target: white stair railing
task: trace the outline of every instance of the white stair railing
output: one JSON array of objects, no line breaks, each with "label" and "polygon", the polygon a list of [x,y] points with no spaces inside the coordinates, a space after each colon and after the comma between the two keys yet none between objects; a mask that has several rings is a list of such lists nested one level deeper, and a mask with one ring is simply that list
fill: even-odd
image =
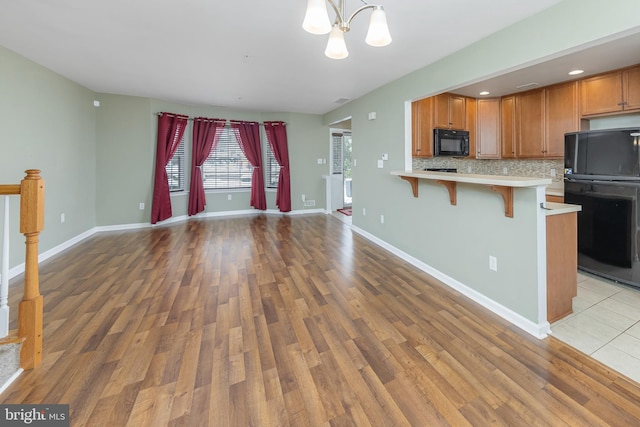
[{"label": "white stair railing", "polygon": [[9,274],[9,196],[4,196],[3,237],[2,251],[1,260],[2,260],[0,274],[0,338],[7,337],[9,332],[9,308],[8,304]]}]

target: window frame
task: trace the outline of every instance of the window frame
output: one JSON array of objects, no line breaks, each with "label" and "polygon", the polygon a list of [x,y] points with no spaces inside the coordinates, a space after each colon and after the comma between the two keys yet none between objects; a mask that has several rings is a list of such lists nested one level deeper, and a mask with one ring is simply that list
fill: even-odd
[{"label": "window frame", "polygon": [[[249,162],[241,148],[235,132],[229,124],[216,130],[224,133],[218,138],[218,143],[215,149],[211,151],[202,166],[202,171],[203,187],[205,191],[213,193],[218,192],[244,192],[251,191],[252,183],[253,166]],[[237,149],[234,155],[242,155],[241,164],[237,173],[239,182],[248,179],[244,185],[234,186],[207,186],[207,176],[214,175],[213,180],[220,180],[220,178],[215,177],[217,168],[215,164],[211,165],[215,160],[221,160],[216,154],[222,148],[227,147],[231,144],[230,139],[232,139]],[[229,183],[230,181],[228,170],[225,178],[221,178]],[[230,157],[222,157],[222,159],[227,159],[231,162]]]}]

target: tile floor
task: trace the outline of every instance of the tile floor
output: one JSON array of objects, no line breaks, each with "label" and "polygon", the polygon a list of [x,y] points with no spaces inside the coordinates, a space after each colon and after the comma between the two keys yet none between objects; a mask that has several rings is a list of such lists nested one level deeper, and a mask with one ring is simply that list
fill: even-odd
[{"label": "tile floor", "polygon": [[556,322],[551,325],[552,335],[617,371],[640,383],[640,289],[615,283],[586,273],[578,272],[578,292],[573,301],[573,309],[574,313]]}]

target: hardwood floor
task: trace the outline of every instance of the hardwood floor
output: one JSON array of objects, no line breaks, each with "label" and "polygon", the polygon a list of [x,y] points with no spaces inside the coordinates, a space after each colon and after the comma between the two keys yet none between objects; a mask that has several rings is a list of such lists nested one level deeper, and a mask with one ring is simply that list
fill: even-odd
[{"label": "hardwood floor", "polygon": [[[479,426],[490,425],[515,426],[623,426],[640,425],[640,386],[553,338],[537,340],[355,233],[346,225],[329,215],[285,216],[256,215],[221,219],[204,219],[150,229],[98,234],[41,265],[41,284],[45,313],[43,365],[21,375],[0,397],[2,403],[69,403],[72,426]],[[21,282],[15,279],[11,289],[12,307],[16,307]]]}]

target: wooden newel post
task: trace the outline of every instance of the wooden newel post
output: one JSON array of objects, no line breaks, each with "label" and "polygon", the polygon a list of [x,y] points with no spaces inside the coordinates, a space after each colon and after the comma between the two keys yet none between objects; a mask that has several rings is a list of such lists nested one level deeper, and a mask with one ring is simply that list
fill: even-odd
[{"label": "wooden newel post", "polygon": [[42,359],[43,300],[39,290],[38,253],[38,237],[44,226],[44,180],[39,176],[40,170],[27,170],[25,178],[21,181],[20,202],[20,232],[24,234],[26,239],[25,273],[24,280],[24,296],[19,305],[18,322],[18,335],[25,338],[21,351],[21,368],[26,369],[32,369],[38,366]]}]

